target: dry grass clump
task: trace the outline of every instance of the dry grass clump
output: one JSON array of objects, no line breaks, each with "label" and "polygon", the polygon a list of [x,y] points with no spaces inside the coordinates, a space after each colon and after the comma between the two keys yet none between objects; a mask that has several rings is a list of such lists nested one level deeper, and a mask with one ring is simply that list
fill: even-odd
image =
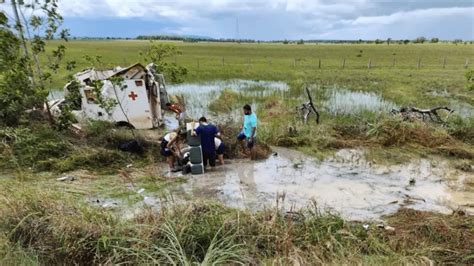
[{"label": "dry grass clump", "polygon": [[[243,158],[247,157],[243,152],[242,154],[241,146],[237,138],[238,133],[241,131],[240,127],[238,124],[230,122],[231,123],[226,123],[218,124],[219,129],[222,135],[222,139],[224,143],[226,148],[225,153],[225,157],[230,159]],[[260,139],[260,137],[257,137],[257,143],[254,149],[254,155],[253,159],[259,160],[268,158],[271,153],[271,148],[266,144],[264,140]]]},{"label": "dry grass clump", "polygon": [[461,211],[455,212],[451,215],[436,214],[429,212],[418,211],[410,209],[401,209],[395,214],[387,217],[387,222],[398,230],[394,232],[385,232],[382,234],[394,251],[406,254],[412,253],[416,250],[423,250],[428,258],[434,261],[457,264],[458,263],[468,264],[472,265],[474,262],[474,253],[473,249],[474,245],[474,217],[468,216]]}]

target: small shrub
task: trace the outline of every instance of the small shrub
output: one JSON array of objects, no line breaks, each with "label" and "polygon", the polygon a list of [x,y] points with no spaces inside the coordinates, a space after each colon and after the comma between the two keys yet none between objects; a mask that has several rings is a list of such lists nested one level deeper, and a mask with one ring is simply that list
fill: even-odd
[{"label": "small shrub", "polygon": [[73,147],[71,144],[64,139],[60,132],[55,131],[48,126],[40,126],[42,125],[31,128],[6,128],[0,130],[0,138],[4,144],[0,146],[0,156],[2,159],[0,163],[5,167],[10,168],[19,166],[24,167],[30,167],[35,168],[38,161],[51,159],[54,158],[63,158],[69,154]]},{"label": "small shrub", "polygon": [[224,89],[220,94],[218,98],[212,102],[209,106],[209,110],[210,110],[217,113],[220,112],[224,113],[227,112],[234,110],[239,102],[239,94],[236,92],[232,90],[228,89]]}]

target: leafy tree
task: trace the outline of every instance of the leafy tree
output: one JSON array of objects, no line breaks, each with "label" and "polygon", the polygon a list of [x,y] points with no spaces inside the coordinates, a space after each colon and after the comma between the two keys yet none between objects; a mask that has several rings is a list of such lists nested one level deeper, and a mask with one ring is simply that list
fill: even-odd
[{"label": "leafy tree", "polygon": [[439,38],[433,37],[430,42],[433,43],[438,43],[439,42]]},{"label": "leafy tree", "polygon": [[283,44],[289,44],[289,42],[286,38],[283,42]]},{"label": "leafy tree", "polygon": [[[47,97],[49,92],[47,87],[51,82],[53,74],[57,73],[60,67],[60,62],[64,59],[66,47],[61,44],[46,56],[47,60],[40,62],[39,56],[46,53],[45,48],[46,41],[57,38],[67,41],[69,34],[67,29],[59,30],[64,18],[57,12],[57,0],[43,0],[21,1],[11,0],[15,21],[11,26],[4,12],[0,12],[0,31],[2,48],[0,54],[0,97],[1,101],[0,112],[0,123],[11,125],[18,124],[24,115],[26,110],[36,108],[41,110],[45,104],[52,124],[52,120],[47,101]],[[27,12],[32,15],[28,18],[23,15]],[[73,67],[73,63],[68,66]]]},{"label": "leafy tree", "polygon": [[375,44],[381,44],[385,41],[378,39],[376,39],[375,42]]},{"label": "leafy tree", "polygon": [[422,36],[418,37],[414,40],[414,43],[419,43],[423,44],[426,40],[426,38]]},{"label": "leafy tree", "polygon": [[392,40],[391,38],[387,38],[386,43],[387,41],[387,45],[391,45],[390,44]]},{"label": "leafy tree", "polygon": [[25,114],[25,110],[37,107],[41,107],[44,94],[36,91],[30,79],[29,70],[31,67],[29,64],[29,59],[21,49],[21,40],[14,32],[8,23],[8,19],[3,12],[0,12],[0,44],[2,48],[0,51],[0,123],[8,126],[17,125],[20,121],[23,114]]},{"label": "leafy tree", "polygon": [[174,45],[161,43],[157,44],[151,41],[151,44],[145,51],[140,53],[140,54],[145,62],[150,62],[154,63],[156,68],[157,72],[165,74],[166,78],[173,82],[177,83],[182,81],[183,76],[187,75],[188,70],[184,67],[179,65],[174,62],[170,62],[170,58],[172,58],[183,53]]},{"label": "leafy tree", "polygon": [[403,41],[403,42],[405,45],[409,43],[411,41],[407,39],[406,39],[404,40]]},{"label": "leafy tree", "polygon": [[299,44],[304,44],[304,40],[302,39],[301,39],[297,41],[297,44],[301,45]]}]

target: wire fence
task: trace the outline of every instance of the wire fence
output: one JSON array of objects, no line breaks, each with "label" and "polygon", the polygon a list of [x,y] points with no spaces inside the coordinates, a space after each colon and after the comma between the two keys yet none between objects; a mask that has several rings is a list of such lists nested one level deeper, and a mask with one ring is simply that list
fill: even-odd
[{"label": "wire fence", "polygon": [[449,58],[445,57],[433,60],[433,58],[425,59],[421,57],[414,58],[410,60],[401,60],[394,57],[389,59],[371,58],[367,58],[366,60],[345,58],[338,59],[328,58],[277,58],[265,57],[261,58],[255,57],[240,58],[232,57],[195,57],[191,58],[182,56],[176,56],[172,59],[174,63],[198,69],[204,69],[207,67],[250,67],[259,66],[274,67],[297,68],[334,69],[366,69],[381,68],[404,69],[421,69],[425,68],[452,69],[468,69],[471,65],[471,58],[450,60]]}]

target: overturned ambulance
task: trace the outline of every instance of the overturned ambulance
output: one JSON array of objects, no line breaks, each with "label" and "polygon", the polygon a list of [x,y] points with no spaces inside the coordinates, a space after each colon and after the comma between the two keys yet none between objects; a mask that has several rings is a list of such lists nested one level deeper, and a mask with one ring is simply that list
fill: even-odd
[{"label": "overturned ambulance", "polygon": [[[147,129],[159,127],[163,124],[163,114],[168,98],[163,75],[157,73],[153,64],[146,65],[146,67],[138,63],[125,68],[116,67],[110,70],[105,70],[87,69],[74,75],[75,80],[65,85],[64,90],[65,99],[56,100],[50,102],[50,106],[52,113],[56,115],[61,112],[62,107],[65,103],[66,99],[69,99],[68,95],[72,94],[74,89],[79,91],[80,99],[75,99],[76,103],[72,111],[76,118],[80,122],[88,119],[97,120],[103,120],[113,122],[120,126],[127,126],[139,129]],[[97,89],[94,90],[93,83],[100,79],[102,86],[100,91],[102,99],[113,99],[116,103],[112,108],[107,111],[99,105],[98,100]],[[122,81],[120,86],[115,86],[110,80],[118,76]]]}]

